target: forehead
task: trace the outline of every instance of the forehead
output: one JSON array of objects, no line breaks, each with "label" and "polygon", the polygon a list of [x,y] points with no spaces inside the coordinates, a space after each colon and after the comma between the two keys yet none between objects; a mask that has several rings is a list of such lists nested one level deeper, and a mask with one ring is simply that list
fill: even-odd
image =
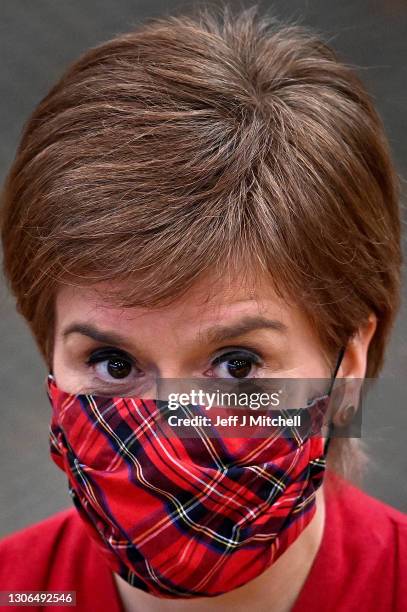
[{"label": "forehead", "polygon": [[[207,277],[195,283],[186,293],[165,306],[150,308],[139,306],[128,308],[121,308],[109,303],[106,297],[106,289],[116,289],[113,283],[98,283],[89,287],[61,286],[56,295],[56,324],[58,329],[74,321],[90,321],[104,328],[130,333],[136,322],[138,327],[154,329],[165,326],[186,330],[189,327],[204,326],[232,320],[245,315],[262,315],[277,319],[289,327],[307,325],[306,319],[297,305],[289,303],[277,295],[270,282],[260,276],[248,286],[237,279],[229,278],[214,280]],[[117,285],[117,291],[123,294],[123,285]]]}]

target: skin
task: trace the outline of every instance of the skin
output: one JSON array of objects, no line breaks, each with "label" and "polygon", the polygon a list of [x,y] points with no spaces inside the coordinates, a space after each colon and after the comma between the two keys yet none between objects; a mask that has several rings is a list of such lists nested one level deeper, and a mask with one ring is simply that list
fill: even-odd
[{"label": "skin", "polygon": [[[101,393],[109,395],[141,395],[154,397],[154,378],[230,377],[236,353],[247,362],[248,377],[269,377],[330,378],[332,367],[300,307],[283,302],[276,294],[267,280],[259,277],[255,290],[242,287],[238,280],[218,281],[212,294],[208,298],[208,279],[203,279],[189,290],[187,294],[169,306],[151,309],[139,307],[124,310],[112,307],[103,300],[103,283],[84,289],[64,285],[56,296],[56,321],[54,351],[52,361],[53,373],[60,388],[71,393]],[[316,494],[316,513],[307,527],[292,545],[262,574],[242,587],[211,599],[177,600],[158,598],[133,587],[114,573],[116,586],[126,612],[203,612],[209,608],[214,612],[253,610],[261,611],[287,612],[291,609],[306,579],[322,539],[325,517],[324,486]],[[372,315],[349,342],[337,377],[365,378],[368,346],[376,328],[376,318]],[[248,322],[248,317],[259,317],[279,321],[285,329],[262,327],[220,340],[207,337],[207,331],[217,326],[231,327],[243,321]],[[64,336],[64,331],[75,323],[90,324],[105,332],[113,332],[123,337],[124,342],[113,344],[95,340],[77,331]],[[114,349],[113,357],[105,356],[103,362],[87,365],[87,360],[92,353],[108,347]],[[111,376],[111,360],[118,354],[122,358],[121,379]],[[228,354],[223,363],[214,363],[214,358]],[[255,355],[258,363],[252,363]]]}]

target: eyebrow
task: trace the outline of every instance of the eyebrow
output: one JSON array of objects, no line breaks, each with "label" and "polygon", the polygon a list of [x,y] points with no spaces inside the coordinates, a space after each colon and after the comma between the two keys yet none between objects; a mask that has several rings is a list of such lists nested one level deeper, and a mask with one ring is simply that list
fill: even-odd
[{"label": "eyebrow", "polygon": [[[287,325],[278,320],[270,319],[257,315],[253,316],[246,316],[236,323],[231,325],[217,325],[198,334],[198,338],[201,342],[205,341],[209,343],[221,342],[260,329],[270,329],[277,332],[284,333],[288,331]],[[103,343],[117,345],[128,345],[128,338],[122,336],[113,331],[103,331],[91,324],[78,322],[73,322],[62,331],[62,336],[64,340],[72,333],[78,333],[86,336],[96,341]]]},{"label": "eyebrow", "polygon": [[270,329],[277,332],[284,333],[288,331],[288,326],[276,319],[271,319],[258,315],[247,315],[235,324],[229,325],[218,325],[199,334],[198,336],[200,340],[206,340],[208,343],[213,342],[220,342],[249,333],[249,332],[261,329]]},{"label": "eyebrow", "polygon": [[64,340],[72,333],[79,333],[99,342],[109,344],[119,344],[123,345],[128,343],[128,339],[112,331],[102,331],[92,324],[77,322],[73,322],[64,329],[61,334]]}]

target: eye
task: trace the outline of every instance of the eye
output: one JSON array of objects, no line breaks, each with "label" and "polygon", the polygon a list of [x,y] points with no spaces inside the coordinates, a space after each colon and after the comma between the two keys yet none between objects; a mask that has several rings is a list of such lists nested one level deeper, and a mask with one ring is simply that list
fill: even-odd
[{"label": "eye", "polygon": [[255,373],[257,368],[261,365],[261,360],[258,355],[240,350],[236,350],[224,354],[216,358],[212,363],[214,375],[221,378],[234,378],[241,379],[246,378]]},{"label": "eye", "polygon": [[118,380],[126,380],[130,375],[134,367],[135,367],[132,359],[121,351],[109,349],[103,349],[103,350],[92,353],[86,363],[93,368],[100,379],[106,382],[111,382],[112,378]]}]

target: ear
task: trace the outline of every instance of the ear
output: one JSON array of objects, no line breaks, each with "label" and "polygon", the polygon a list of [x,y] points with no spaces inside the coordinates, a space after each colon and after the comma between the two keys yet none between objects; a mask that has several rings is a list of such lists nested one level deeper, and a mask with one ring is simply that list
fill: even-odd
[{"label": "ear", "polygon": [[[367,355],[370,342],[375,332],[377,325],[377,318],[372,312],[366,321],[349,340],[337,375],[338,379],[344,378],[343,384],[339,384],[336,391],[338,395],[337,399],[333,402],[334,410],[334,415],[333,420],[335,425],[343,427],[348,418],[348,411],[352,408],[352,415],[359,405],[361,388],[366,374],[367,364]],[[345,418],[344,422],[341,421]]]},{"label": "ear", "polygon": [[355,334],[349,339],[343,359],[338,373],[338,377],[345,377],[362,379],[366,376],[367,362],[367,355],[370,342],[375,332],[377,325],[377,316],[372,312],[365,323],[361,325]]}]

